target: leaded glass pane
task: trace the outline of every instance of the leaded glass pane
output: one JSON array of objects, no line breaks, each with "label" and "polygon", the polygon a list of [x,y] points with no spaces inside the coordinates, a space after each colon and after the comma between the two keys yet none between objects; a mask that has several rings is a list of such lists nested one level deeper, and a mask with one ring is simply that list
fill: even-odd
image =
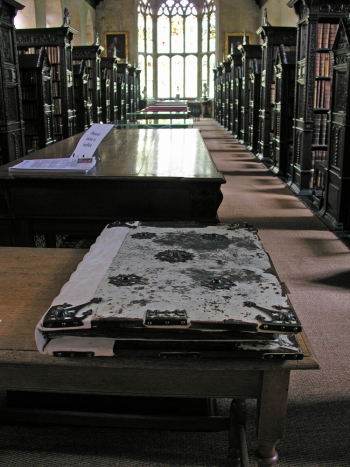
[{"label": "leaded glass pane", "polygon": [[179,15],[177,15],[171,18],[171,52],[174,53],[182,53],[184,50],[184,19]]},{"label": "leaded glass pane", "polygon": [[208,50],[208,15],[206,14],[203,15],[202,24],[202,52],[207,52]]},{"label": "leaded glass pane", "polygon": [[210,55],[209,64],[209,71],[210,75],[209,84],[209,96],[212,97],[214,96],[214,82],[212,70],[214,69],[215,65],[215,54],[211,54],[213,55]]},{"label": "leaded glass pane", "polygon": [[145,69],[145,59],[144,55],[139,55],[138,58],[138,68],[140,68],[142,70],[140,74],[140,90],[142,91],[145,85],[145,79],[146,79],[144,71]]},{"label": "leaded glass pane", "polygon": [[150,55],[148,55],[147,58],[146,66],[147,74],[147,85],[146,83],[147,89],[147,96],[149,97],[153,97],[153,67],[153,57]]},{"label": "leaded glass pane", "polygon": [[188,53],[197,53],[198,49],[197,42],[198,44],[198,21],[196,17],[192,15],[191,15],[186,18],[185,27],[185,52]]},{"label": "leaded glass pane", "polygon": [[146,17],[146,51],[149,53],[153,53],[153,28],[152,17],[149,13]]},{"label": "leaded glass pane", "polygon": [[204,85],[208,86],[208,59],[207,55],[206,55],[202,57],[202,84],[201,88],[202,96],[206,95],[205,94]]},{"label": "leaded glass pane", "polygon": [[177,55],[172,57],[171,64],[172,62],[171,77],[172,87],[171,92],[171,96],[174,98],[179,95],[180,99],[184,97],[184,86],[183,77],[184,65],[184,61],[182,56]]},{"label": "leaded glass pane", "polygon": [[142,14],[139,14],[138,17],[138,51],[140,52],[144,52],[145,50],[145,35],[144,18]]},{"label": "leaded glass pane", "polygon": [[210,16],[210,26],[209,37],[209,51],[211,52],[215,51],[215,46],[216,30],[215,26],[216,20],[216,16],[214,12],[212,12],[212,13]]},{"label": "leaded glass pane", "polygon": [[163,16],[158,18],[157,27],[157,34],[158,38],[157,45],[157,52],[160,53],[169,53],[170,51],[170,26],[169,19]]},{"label": "leaded glass pane", "polygon": [[198,58],[194,55],[190,55],[185,58],[185,96],[188,98],[197,98],[197,87],[198,65]]},{"label": "leaded glass pane", "polygon": [[158,98],[168,98],[170,94],[170,79],[169,81],[170,73],[170,57],[163,55],[158,58]]}]

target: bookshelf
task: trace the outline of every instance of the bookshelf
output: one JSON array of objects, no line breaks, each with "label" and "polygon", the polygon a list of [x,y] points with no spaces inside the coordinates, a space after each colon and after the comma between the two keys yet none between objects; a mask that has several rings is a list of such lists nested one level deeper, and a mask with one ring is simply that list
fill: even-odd
[{"label": "bookshelf", "polygon": [[140,109],[141,92],[140,81],[140,76],[142,71],[141,68],[137,68],[136,71],[136,84],[135,88],[136,98],[136,111],[139,111]]},{"label": "bookshelf", "polygon": [[102,114],[102,119],[103,123],[111,123],[111,101],[110,103],[111,89],[110,91],[111,82],[109,76],[109,71],[106,67],[101,70],[101,92]]},{"label": "bookshelf", "polygon": [[244,44],[237,47],[242,52],[242,64],[241,97],[240,103],[241,115],[241,125],[239,129],[238,140],[241,144],[249,145],[248,131],[249,129],[249,86],[250,72],[253,68],[253,59],[261,60],[262,51],[261,46],[257,45]]},{"label": "bookshelf", "polygon": [[221,125],[222,123],[222,88],[223,76],[222,78],[223,72],[223,66],[219,63],[216,68],[215,83],[215,98],[216,96],[215,105],[215,118],[217,122]]},{"label": "bookshelf", "polygon": [[102,72],[107,74],[109,81],[109,88],[110,96],[109,94],[110,110],[110,120],[112,123],[117,122],[118,118],[118,108],[117,95],[118,77],[117,66],[118,60],[116,56],[112,57],[101,57],[101,68]]},{"label": "bookshelf", "polygon": [[294,102],[295,76],[295,63],[296,53],[286,51],[282,43],[277,50],[275,62],[275,98],[274,121],[273,154],[272,164],[270,168],[275,174],[287,178],[290,176],[290,169],[292,152],[293,134]]},{"label": "bookshelf", "polygon": [[258,150],[259,122],[259,108],[261,84],[261,60],[254,58],[252,61],[252,66],[250,70],[249,77],[249,100],[248,123],[248,142],[247,149],[254,154],[256,154]]},{"label": "bookshelf", "polygon": [[76,132],[79,133],[87,130],[93,123],[93,116],[92,103],[88,99],[88,74],[86,69],[85,60],[80,60],[82,61],[78,64],[73,65],[74,85],[75,106],[76,114]]},{"label": "bookshelf", "polygon": [[73,49],[73,64],[80,64],[81,60],[85,60],[86,73],[88,77],[87,88],[87,102],[92,104],[93,122],[91,123],[102,123],[102,114],[101,91],[101,54],[105,48],[98,44],[98,39],[95,44],[82,46],[75,46]]},{"label": "bookshelf", "polygon": [[259,148],[256,157],[260,160],[272,165],[273,157],[274,116],[275,106],[275,70],[274,68],[276,55],[279,45],[283,44],[286,52],[296,52],[296,47],[297,27],[280,27],[272,26],[267,23],[267,18],[265,18],[265,24],[260,27],[256,32],[260,37],[262,44],[261,85],[259,119]]},{"label": "bookshelf", "polygon": [[72,47],[71,42],[77,31],[68,25],[64,25],[61,27],[26,29],[18,29],[16,32],[18,54],[38,54],[42,46],[46,48],[51,68],[52,96],[53,102],[53,128],[55,141],[60,141],[75,134],[76,130],[74,102],[73,70],[72,57]]},{"label": "bookshelf", "polygon": [[[321,0],[290,0],[287,5],[295,10],[298,17],[298,23],[295,96],[294,113],[293,153],[289,186],[296,193],[302,195],[313,195],[321,202],[324,183],[324,172],[321,168],[324,162],[328,147],[327,115],[329,110],[330,75],[331,73],[329,55],[340,19],[350,12],[350,5],[339,0],[329,0],[325,2]],[[318,170],[314,171],[317,164]]]},{"label": "bookshelf", "polygon": [[213,73],[213,79],[214,87],[213,106],[213,117],[216,122],[217,120],[217,79],[218,71],[216,67],[212,69]]},{"label": "bookshelf", "polygon": [[53,110],[51,86],[51,69],[47,54],[46,48],[42,47],[38,54],[26,54],[18,55],[21,87],[23,117],[25,130],[25,148],[26,154],[32,153],[49,145],[55,142],[53,135]]},{"label": "bookshelf", "polygon": [[118,79],[117,86],[118,118],[118,122],[126,122],[126,114],[129,113],[129,73],[128,64],[125,62],[117,64],[117,71]]},{"label": "bookshelf", "polygon": [[138,90],[137,79],[136,70],[137,70],[136,66],[129,65],[128,67],[129,77],[129,112],[136,112],[137,102],[137,88]]},{"label": "bookshelf", "polygon": [[222,120],[221,124],[225,129],[229,130],[230,126],[230,106],[231,84],[231,63],[228,58],[222,62],[221,65],[223,69],[222,80],[222,105],[221,110]]},{"label": "bookshelf", "polygon": [[[340,19],[339,28],[332,48],[330,64],[332,89],[329,122],[329,142],[326,160],[323,164],[325,176],[323,181],[325,189],[323,204],[322,208],[318,214],[330,228],[337,230],[350,230],[350,157],[349,153],[350,141],[350,83],[349,79],[350,69],[350,17]],[[317,174],[319,164],[316,158],[315,170]],[[320,182],[316,180],[315,184]]]},{"label": "bookshelf", "polygon": [[3,0],[0,4],[0,18],[1,38],[0,45],[0,165],[8,163],[25,155],[24,138],[24,124],[22,118],[21,93],[19,79],[18,59],[16,49],[16,41],[14,23],[14,18],[18,10],[22,10],[24,6],[17,2],[12,0]]},{"label": "bookshelf", "polygon": [[229,130],[233,136],[233,137],[237,138],[238,136],[237,129],[240,125],[240,117],[239,106],[241,90],[242,68],[242,54],[236,47],[231,49],[231,54],[230,52],[229,58],[231,65],[231,85],[230,108],[230,126]]}]

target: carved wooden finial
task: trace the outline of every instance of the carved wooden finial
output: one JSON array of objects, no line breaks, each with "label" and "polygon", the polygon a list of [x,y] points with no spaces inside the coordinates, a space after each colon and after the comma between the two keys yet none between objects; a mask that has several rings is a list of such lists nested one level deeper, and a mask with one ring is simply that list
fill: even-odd
[{"label": "carved wooden finial", "polygon": [[95,45],[100,45],[99,37],[99,33],[97,32],[96,31],[95,41]]},{"label": "carved wooden finial", "polygon": [[247,43],[246,29],[245,31],[244,29],[243,41],[243,45],[246,45]]},{"label": "carved wooden finial", "polygon": [[70,16],[68,8],[65,8],[64,11],[63,21],[63,25],[61,26],[70,26]]},{"label": "carved wooden finial", "polygon": [[264,8],[263,17],[263,26],[271,26],[269,22],[268,21],[267,12],[267,8]]}]

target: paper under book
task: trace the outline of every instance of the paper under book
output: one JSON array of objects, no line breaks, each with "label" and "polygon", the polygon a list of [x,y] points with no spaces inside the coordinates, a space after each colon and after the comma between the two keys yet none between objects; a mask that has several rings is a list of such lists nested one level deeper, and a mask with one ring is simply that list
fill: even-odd
[{"label": "paper under book", "polygon": [[48,355],[75,357],[108,356],[112,357],[137,355],[170,358],[266,358],[299,359],[303,357],[296,336],[303,328],[283,289],[256,232],[247,225],[192,225],[156,223],[131,223],[115,222],[106,227],[36,327],[36,340],[39,351]]}]

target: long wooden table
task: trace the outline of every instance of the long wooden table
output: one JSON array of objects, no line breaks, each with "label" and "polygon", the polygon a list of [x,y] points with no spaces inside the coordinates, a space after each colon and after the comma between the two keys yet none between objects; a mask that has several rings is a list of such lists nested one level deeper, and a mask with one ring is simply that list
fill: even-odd
[{"label": "long wooden table", "polygon": [[[294,370],[309,370],[319,368],[311,346],[303,332],[298,339],[305,355],[303,360],[296,361],[245,359],[234,359],[168,360],[138,357],[77,359],[73,358],[57,358],[39,354],[34,341],[34,330],[37,323],[84,256],[86,250],[25,248],[11,248],[0,248],[0,320],[0,390],[8,391],[9,403],[0,407],[0,422],[38,422],[127,427],[135,426],[153,428],[179,429],[184,422],[187,429],[204,430],[229,430],[229,455],[230,465],[248,467],[247,453],[244,447],[244,399],[255,399],[259,400],[257,418],[257,454],[260,466],[273,465],[277,460],[276,445],[283,435],[287,405],[290,372]],[[113,397],[155,400],[159,398],[189,399],[193,401],[205,398],[232,398],[230,418],[212,416],[208,417],[184,417],[168,416],[138,417],[115,413],[90,413],[86,411],[69,410],[61,411],[54,407],[38,408],[16,406],[16,399],[40,392],[40,400],[45,401],[45,396],[50,394],[79,395],[77,402],[84,395],[108,398]]]},{"label": "long wooden table", "polygon": [[[86,174],[70,174],[62,173],[13,175],[8,172],[9,166],[14,165],[23,159],[0,167],[0,246],[33,246],[33,234],[45,234],[98,235],[108,222],[119,220],[191,220],[216,222],[218,208],[222,200],[221,184],[225,183],[225,178],[216,168],[198,130],[192,129],[138,129],[131,131],[114,128],[102,141],[95,154],[99,161],[94,169]],[[65,158],[72,154],[82,134],[80,134],[36,152],[26,158]]]}]

